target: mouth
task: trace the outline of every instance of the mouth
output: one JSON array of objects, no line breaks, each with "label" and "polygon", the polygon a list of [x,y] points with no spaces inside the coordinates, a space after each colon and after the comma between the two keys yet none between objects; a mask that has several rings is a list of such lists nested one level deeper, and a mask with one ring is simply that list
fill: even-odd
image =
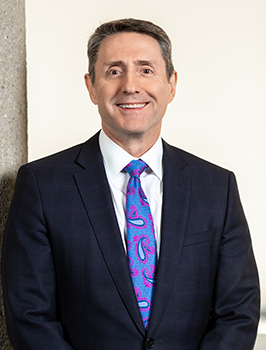
[{"label": "mouth", "polygon": [[139,109],[144,107],[149,103],[135,103],[133,104],[118,104],[117,106],[123,109]]}]

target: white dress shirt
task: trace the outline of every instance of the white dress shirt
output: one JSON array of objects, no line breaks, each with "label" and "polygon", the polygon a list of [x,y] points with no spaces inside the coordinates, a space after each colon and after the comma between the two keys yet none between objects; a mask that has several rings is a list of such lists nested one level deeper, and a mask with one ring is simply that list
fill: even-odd
[{"label": "white dress shirt", "polygon": [[161,138],[144,154],[139,158],[135,158],[115,143],[101,130],[99,138],[100,149],[103,156],[104,165],[111,192],[113,202],[125,250],[126,252],[126,237],[127,233],[126,216],[126,194],[127,184],[130,177],[128,173],[123,169],[128,163],[134,159],[141,159],[149,166],[140,176],[141,183],[143,190],[146,195],[150,205],[151,212],[153,219],[157,248],[157,254],[159,258],[160,245],[161,223],[162,201],[163,184],[162,177],[163,173],[162,164],[163,147]]}]

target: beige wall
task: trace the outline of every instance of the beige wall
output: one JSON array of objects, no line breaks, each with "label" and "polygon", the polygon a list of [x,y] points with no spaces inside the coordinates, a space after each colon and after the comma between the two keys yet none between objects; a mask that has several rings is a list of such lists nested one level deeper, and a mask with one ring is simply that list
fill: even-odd
[{"label": "beige wall", "polygon": [[250,225],[255,252],[260,271],[264,308],[266,308],[266,267],[265,258],[266,236],[266,164],[265,160],[266,128],[266,22],[266,0],[164,0],[135,0],[131,2],[119,0],[100,0],[96,1],[82,0],[26,0],[28,75],[29,135],[29,158],[32,160],[60,150],[85,140],[100,128],[100,121],[95,107],[89,100],[83,81],[83,75],[86,71],[87,64],[86,53],[86,42],[93,29],[103,21],[124,17],[133,17],[151,20],[163,27],[172,39],[174,50],[174,64],[179,73],[179,85],[175,100],[169,107],[163,128],[163,137],[171,143],[210,161],[234,171],[237,177],[244,209]]}]

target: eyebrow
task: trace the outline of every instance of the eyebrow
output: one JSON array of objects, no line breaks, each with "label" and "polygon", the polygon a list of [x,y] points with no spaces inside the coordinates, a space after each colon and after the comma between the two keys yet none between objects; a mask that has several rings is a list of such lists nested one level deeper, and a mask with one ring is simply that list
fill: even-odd
[{"label": "eyebrow", "polygon": [[139,60],[137,61],[138,65],[147,65],[151,66],[155,65],[155,62],[154,61],[144,60]]},{"label": "eyebrow", "polygon": [[[126,66],[125,62],[124,62],[120,60],[116,61],[112,61],[106,62],[103,64],[106,66]],[[145,60],[137,60],[133,62],[134,64],[142,66],[145,65],[153,66],[155,63],[153,61]]]}]

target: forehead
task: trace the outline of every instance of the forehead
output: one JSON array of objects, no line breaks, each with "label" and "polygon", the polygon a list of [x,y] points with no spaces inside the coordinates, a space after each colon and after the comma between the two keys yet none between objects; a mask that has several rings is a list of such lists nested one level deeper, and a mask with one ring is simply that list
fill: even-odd
[{"label": "forehead", "polygon": [[105,38],[101,42],[98,54],[98,63],[104,63],[108,61],[118,61],[139,60],[156,61],[159,63],[164,63],[162,55],[161,49],[156,39],[150,36],[145,34],[134,33],[121,33],[112,35]]}]

